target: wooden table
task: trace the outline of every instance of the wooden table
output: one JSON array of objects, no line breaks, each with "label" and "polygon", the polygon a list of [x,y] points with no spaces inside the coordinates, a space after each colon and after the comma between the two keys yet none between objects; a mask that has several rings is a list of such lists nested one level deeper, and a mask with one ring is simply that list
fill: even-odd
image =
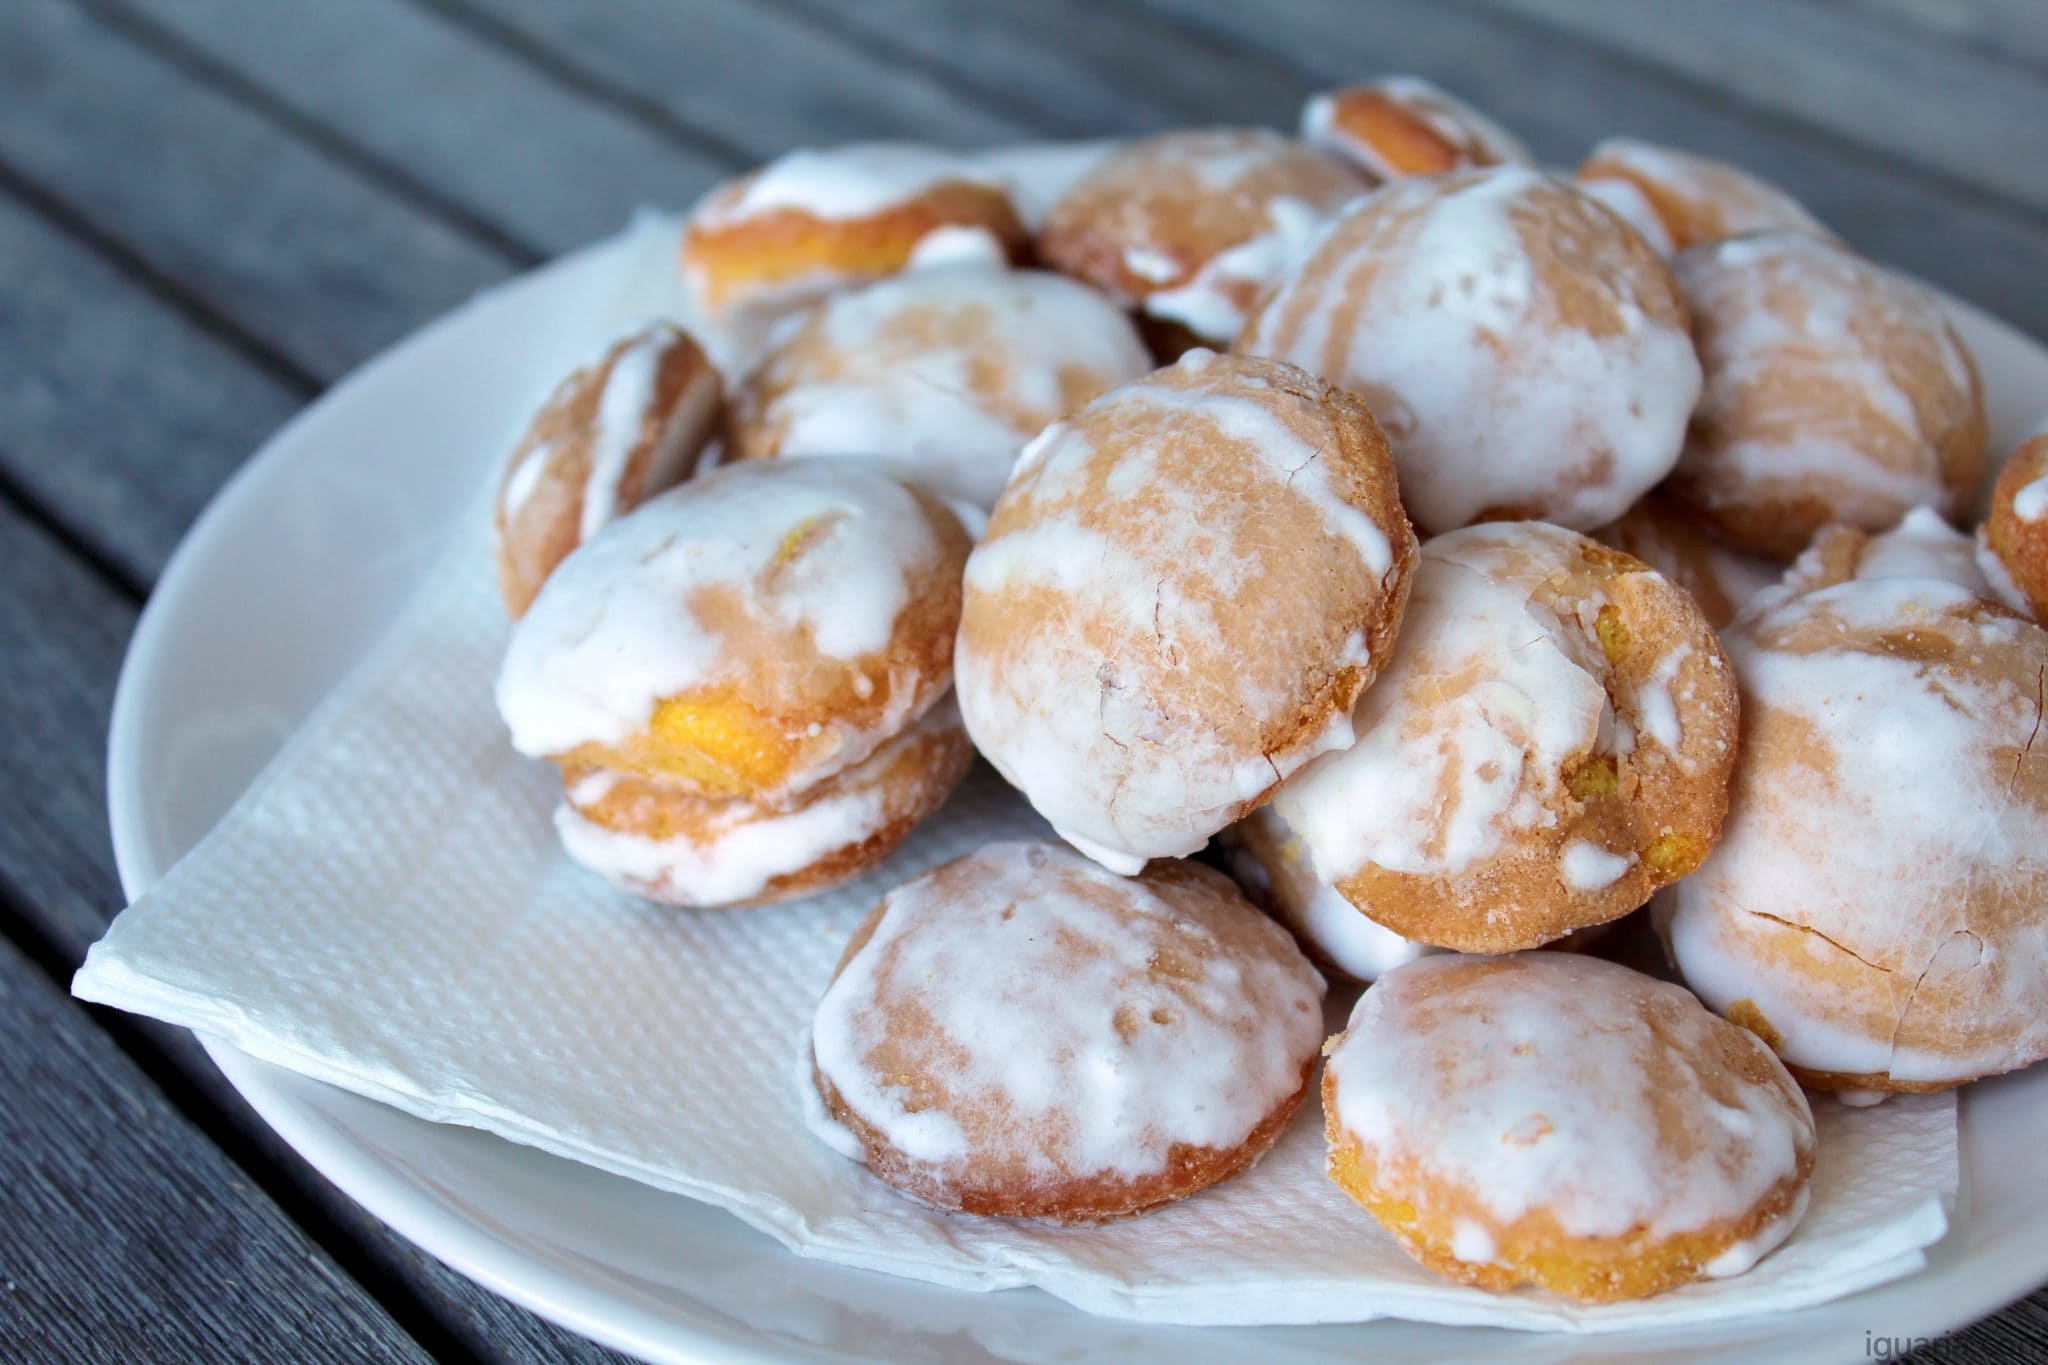
[{"label": "wooden table", "polygon": [[[1307,91],[1368,72],[1414,69],[1476,99],[1562,165],[1600,136],[1623,131],[1736,158],[1792,188],[1850,240],[2048,337],[2048,4],[2032,0],[1426,0],[1348,4],[1307,0],[1039,0],[1005,5],[883,0],[7,0],[0,17],[0,746],[0,1358],[597,1360],[607,1353],[504,1302],[428,1259],[357,1209],[269,1134],[183,1033],[73,1004],[64,984],[121,900],[104,831],[103,733],[122,648],[143,598],[193,516],[242,459],[295,410],[383,345],[487,285],[619,227],[637,204],[683,205],[716,180],[801,142],[897,137],[978,143],[1147,131],[1198,121],[1290,123]],[[1927,1361],[1986,1361],[2048,1356],[2048,1293],[1927,1349]]]}]

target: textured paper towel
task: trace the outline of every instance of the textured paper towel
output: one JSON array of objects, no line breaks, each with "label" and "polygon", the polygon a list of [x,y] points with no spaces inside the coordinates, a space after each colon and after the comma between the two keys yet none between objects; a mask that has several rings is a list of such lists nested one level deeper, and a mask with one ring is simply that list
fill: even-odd
[{"label": "textured paper towel", "polygon": [[[1043,832],[1041,822],[984,770],[879,873],[836,893],[761,912],[689,912],[646,906],[610,891],[559,855],[548,819],[557,791],[551,770],[510,752],[489,695],[505,636],[480,516],[472,516],[388,637],[307,723],[215,832],[117,921],[76,978],[77,994],[223,1037],[254,1055],[440,1121],[463,1123],[724,1207],[806,1255],[979,1291],[1033,1283],[1094,1312],[1163,1322],[1239,1324],[1362,1320],[1382,1316],[1541,1329],[1602,1330],[1745,1315],[1818,1303],[1915,1270],[1942,1230],[1957,1178],[1954,1098],[1910,1096],[1860,1112],[1819,1100],[1820,1150],[1810,1214],[1791,1241],[1749,1274],[1632,1305],[1585,1308],[1533,1293],[1500,1296],[1448,1284],[1421,1270],[1323,1176],[1317,1105],[1308,1105],[1271,1155],[1248,1175],[1149,1217],[1100,1228],[1070,1229],[941,1215],[903,1200],[806,1134],[797,1089],[805,1025],[848,933],[886,887],[993,837]],[[648,313],[672,238],[648,227],[620,246],[624,296],[607,323]]]}]

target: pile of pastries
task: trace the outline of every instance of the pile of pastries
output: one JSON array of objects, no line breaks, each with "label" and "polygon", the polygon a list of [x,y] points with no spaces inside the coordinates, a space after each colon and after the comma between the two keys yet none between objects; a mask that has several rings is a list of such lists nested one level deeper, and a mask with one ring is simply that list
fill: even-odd
[{"label": "pile of pastries", "polygon": [[[1857,1105],[2013,1070],[2048,1056],[2048,745],[2038,754],[2048,651],[2048,437],[1992,453],[1975,362],[1927,288],[1856,254],[1786,192],[1728,164],[1634,141],[1602,143],[1573,175],[1541,170],[1510,133],[1428,82],[1397,76],[1312,99],[1298,132],[1199,128],[1113,144],[979,156],[897,144],[795,152],[708,195],[686,219],[678,253],[694,316],[635,332],[562,381],[507,464],[496,507],[496,556],[513,629],[496,696],[516,748],[561,769],[560,840],[577,863],[639,897],[707,909],[782,903],[875,869],[983,757],[1049,822],[1059,842],[993,844],[896,887],[857,929],[815,1014],[810,1078],[831,1139],[908,1197],[965,1214],[1084,1222],[1143,1214],[1247,1170],[1320,1083],[1331,1176],[1420,1262],[1457,1281],[1611,1301],[1742,1272],[1789,1237],[1805,1210],[1817,1139],[1809,1092]],[[1608,929],[1647,905],[1678,985],[1600,957]],[[1325,1040],[1326,982],[1367,983],[1343,1031]],[[1961,530],[1991,455],[2009,455],[1981,528]]]}]

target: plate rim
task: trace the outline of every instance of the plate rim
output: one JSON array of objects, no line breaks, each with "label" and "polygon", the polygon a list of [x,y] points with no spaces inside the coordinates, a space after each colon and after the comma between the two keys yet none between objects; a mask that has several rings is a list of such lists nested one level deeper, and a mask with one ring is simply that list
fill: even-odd
[{"label": "plate rim", "polygon": [[[565,1270],[457,1222],[405,1189],[373,1150],[347,1140],[262,1074],[262,1064],[220,1039],[199,1035],[211,1061],[263,1121],[322,1177],[400,1236],[484,1288],[592,1341],[647,1359],[678,1359],[675,1336],[686,1331],[689,1358],[738,1365],[785,1360],[802,1351],[818,1359],[844,1359],[846,1355],[787,1343],[769,1347],[749,1328],[679,1304],[660,1314],[600,1293]],[[125,646],[113,696],[105,753],[109,828],[118,880],[127,899],[136,899],[166,871],[151,856],[136,734],[144,722],[144,686],[157,659],[175,646],[171,623],[192,596],[205,554],[269,480],[308,457],[295,451],[296,437],[331,407],[345,405],[381,374],[401,369],[479,308],[601,264],[628,245],[631,228],[504,279],[410,331],[348,372],[266,437],[211,497],[166,560]],[[1938,1338],[1998,1312],[2048,1284],[2048,1235],[2031,1258],[1989,1259],[1966,1280],[1977,1292],[1950,1296],[1926,1318],[1925,1337]],[[2048,371],[2048,348],[1998,317],[1936,288],[1943,303],[1981,328],[2040,356]],[[1850,1298],[1879,1296],[1927,1276],[1924,1268]],[[328,687],[328,691],[375,645],[381,626]],[[1966,1165],[1956,1203],[1965,1202],[1972,1177]],[[1958,1123],[1970,1107],[1967,1087],[1959,1096]]]}]

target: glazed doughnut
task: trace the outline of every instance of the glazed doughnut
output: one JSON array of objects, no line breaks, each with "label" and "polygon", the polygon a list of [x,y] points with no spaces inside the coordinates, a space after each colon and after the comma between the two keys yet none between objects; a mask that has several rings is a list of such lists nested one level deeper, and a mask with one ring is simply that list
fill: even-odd
[{"label": "glazed doughnut", "polygon": [[645,504],[565,559],[513,633],[497,686],[497,703],[519,751],[570,765],[631,774],[707,796],[742,797],[773,806],[865,758],[924,712],[947,688],[968,534],[945,504],[858,461],[788,459],[719,468]]},{"label": "glazed doughnut", "polygon": [[1383,664],[1406,597],[1415,543],[1399,503],[1390,455],[1370,415],[1354,397],[1290,366],[1196,350],[1175,365],[1102,396],[1028,445],[968,565],[956,662],[960,704],[975,745],[1069,842],[1115,871],[1136,872],[1148,858],[1185,855],[1265,798],[1277,783],[1317,754],[1350,744],[1352,706]]},{"label": "glazed doughnut", "polygon": [[1576,174],[1582,187],[1636,226],[1653,245],[1666,254],[1747,232],[1767,230],[1797,231],[1832,241],[1835,237],[1787,192],[1738,167],[1717,160],[1637,140],[1613,139],[1598,143]]},{"label": "glazed doughnut", "polygon": [[1300,135],[1312,145],[1356,163],[1377,182],[1510,163],[1531,163],[1534,157],[1501,126],[1466,103],[1420,77],[1399,75],[1315,95],[1303,108]]},{"label": "glazed doughnut", "polygon": [[2048,749],[2037,744],[2048,665],[2048,632],[1957,585],[1926,577],[1861,579],[1790,597],[1748,615],[1724,638],[1744,696],[1744,730],[1725,839],[1702,869],[1679,885],[1666,934],[1685,982],[1713,1009],[1759,1033],[1808,1086],[1869,1094],[1942,1088],[2028,1065],[2048,1053]]},{"label": "glazed doughnut", "polygon": [[2004,603],[2041,621],[2048,620],[2048,432],[2025,442],[2004,465],[1992,494],[1989,514],[1979,532],[1976,555],[1980,568]]},{"label": "glazed doughnut", "polygon": [[1831,520],[1874,531],[1891,526],[1916,505],[1953,516],[1979,484],[1987,435],[1982,390],[1973,359],[1930,292],[1906,278],[1805,233],[1769,232],[1727,239],[1686,250],[1672,263],[1690,307],[1706,383],[1676,471],[1664,489],[1675,506],[1702,519],[1717,536],[1742,549],[1782,560],[1793,558]]},{"label": "glazed doughnut", "polygon": [[968,770],[974,754],[951,699],[941,699],[903,734],[884,742],[870,757],[798,793],[784,810],[740,798],[704,797],[638,777],[599,769],[572,768],[564,773],[565,799],[554,817],[557,831],[570,858],[631,894],[674,905],[737,907],[776,903],[836,886],[883,862],[916,825],[940,807]]},{"label": "glazed doughnut", "polygon": [[1695,522],[1654,491],[1637,502],[1618,521],[1589,533],[1597,540],[1645,562],[1687,592],[1716,631],[1727,625],[1756,593],[1779,582],[1781,565],[1726,547],[1703,532]]},{"label": "glazed doughnut", "polygon": [[1497,957],[1434,957],[1394,970],[1361,997],[1344,1032],[1332,1040],[1322,1088],[1332,1177],[1420,1263],[1443,1276],[1499,1292],[1530,1285],[1588,1303],[1643,1298],[1692,1282],[1741,1274],[1789,1238],[1805,1213],[1815,1158],[1815,1125],[1808,1103],[1786,1070],[1752,1034],[1708,1013],[1687,991],[1608,962],[1572,954],[1529,953]]},{"label": "glazed doughnut", "polygon": [[608,523],[686,476],[716,428],[722,387],[717,373],[691,336],[666,323],[657,323],[611,344],[600,358],[563,378],[537,414],[507,464],[494,507],[493,530],[501,592],[512,616],[522,616],[540,587],[564,557]]},{"label": "glazed doughnut", "polygon": [[1227,865],[1233,878],[1254,902],[1291,931],[1310,957],[1326,970],[1368,984],[1398,966],[1442,950],[1404,938],[1368,917],[1316,874],[1306,847],[1269,804],[1253,811],[1218,837],[1227,850]]},{"label": "glazed doughnut", "polygon": [[1322,1036],[1322,980],[1280,928],[1255,910],[1219,872],[1193,863],[1161,864],[1135,880],[1113,876],[1058,845],[998,843],[936,869],[890,893],[854,934],[814,1018],[814,1081],[827,1111],[857,1139],[870,1169],[901,1192],[940,1209],[1078,1223],[1132,1216],[1193,1194],[1248,1169],[1271,1146],[1308,1092]]},{"label": "glazed doughnut", "polygon": [[1229,345],[1259,294],[1295,264],[1332,213],[1368,187],[1356,170],[1294,139],[1264,129],[1198,129],[1164,133],[1137,141],[1107,158],[1053,207],[1037,246],[1047,264],[1094,285],[1157,323],[1166,324],[1179,341],[1166,347],[1172,354],[1192,343]]},{"label": "glazed doughnut", "polygon": [[1610,523],[1671,469],[1700,383],[1683,305],[1664,261],[1612,214],[1568,185],[1521,166],[1394,181],[1348,211],[1248,323],[1235,350],[1289,361],[1361,395],[1380,421],[1399,461],[1402,493],[1416,525],[1434,534],[1481,520],[1534,517],[1581,529]]},{"label": "glazed doughnut", "polygon": [[912,144],[872,143],[823,150],[799,149],[707,195],[690,214],[681,247],[684,280],[705,315],[716,317],[740,308],[781,309],[849,285],[940,263],[1000,263],[1022,259],[1027,235],[997,177],[955,153]]},{"label": "glazed doughnut", "polygon": [[1470,953],[1531,948],[1635,910],[1659,887],[1691,872],[1714,845],[1725,810],[1738,724],[1735,685],[1711,628],[1686,593],[1640,562],[1562,527],[1525,522],[1486,524],[1436,537],[1423,546],[1407,613],[1392,658],[1356,711],[1356,744],[1319,760],[1282,785],[1274,808],[1307,846],[1317,875],[1383,926],[1406,938]]},{"label": "glazed doughnut", "polygon": [[921,271],[828,299],[792,339],[771,353],[740,395],[732,416],[727,453],[742,459],[784,454],[877,456],[889,459],[911,480],[938,494],[988,508],[999,494],[1021,447],[1048,424],[1109,388],[1142,376],[1153,367],[1144,345],[1124,311],[1084,284],[1051,273],[967,266]]}]

